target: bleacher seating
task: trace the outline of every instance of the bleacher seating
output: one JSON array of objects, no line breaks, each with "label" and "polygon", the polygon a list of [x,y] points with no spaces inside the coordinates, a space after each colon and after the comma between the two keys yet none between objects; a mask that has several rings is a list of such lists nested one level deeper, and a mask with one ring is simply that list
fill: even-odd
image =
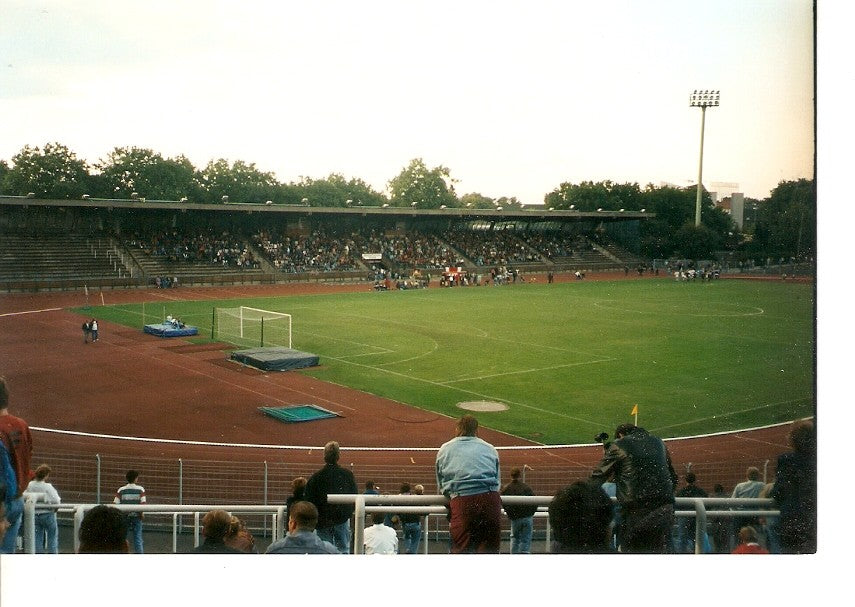
[{"label": "bleacher seating", "polygon": [[124,263],[114,240],[107,237],[89,237],[72,234],[48,234],[36,236],[13,234],[4,234],[0,240],[0,281],[7,290],[18,284],[27,290],[37,290],[41,283],[62,283],[89,284],[93,281],[108,281],[116,279],[130,279],[134,271]]}]

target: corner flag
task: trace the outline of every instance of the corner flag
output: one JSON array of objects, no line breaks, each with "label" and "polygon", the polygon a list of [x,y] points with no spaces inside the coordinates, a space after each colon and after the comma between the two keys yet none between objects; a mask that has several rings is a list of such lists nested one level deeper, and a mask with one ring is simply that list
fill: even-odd
[{"label": "corner flag", "polygon": [[638,406],[639,405],[635,404],[631,412],[631,415],[637,415],[638,413]]}]

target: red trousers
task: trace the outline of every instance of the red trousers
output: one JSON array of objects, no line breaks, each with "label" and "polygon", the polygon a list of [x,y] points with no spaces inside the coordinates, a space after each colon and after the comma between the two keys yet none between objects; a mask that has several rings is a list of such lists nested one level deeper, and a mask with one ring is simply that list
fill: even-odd
[{"label": "red trousers", "polygon": [[450,522],[451,554],[470,553],[500,553],[501,537],[500,528],[501,522],[502,502],[498,492],[492,491],[469,496],[461,496],[451,499],[450,504],[451,517]]}]

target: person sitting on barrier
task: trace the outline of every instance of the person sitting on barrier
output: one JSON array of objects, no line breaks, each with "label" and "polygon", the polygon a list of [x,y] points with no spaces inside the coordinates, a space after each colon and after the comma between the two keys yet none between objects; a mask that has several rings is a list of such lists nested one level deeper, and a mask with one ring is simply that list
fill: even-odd
[{"label": "person sitting on barrier", "polygon": [[123,554],[131,552],[127,539],[127,517],[117,508],[105,505],[97,505],[86,513],[81,523],[79,533],[79,554],[90,553]]},{"label": "person sitting on barrier", "polygon": [[292,505],[288,522],[288,532],[284,538],[271,543],[267,549],[265,554],[340,554],[339,550],[331,543],[323,540],[314,532],[318,521],[318,511],[313,503],[306,501],[299,501]]},{"label": "person sitting on barrier", "polygon": [[398,548],[398,541],[397,534],[394,528],[384,524],[385,517],[383,513],[375,512],[371,515],[373,525],[364,530],[364,550],[366,555],[371,554],[397,554]]},{"label": "person sitting on barrier", "polygon": [[557,492],[548,508],[549,523],[554,537],[551,553],[606,553],[613,552],[611,543],[614,506],[611,500],[597,483],[578,481]]},{"label": "person sitting on barrier", "polygon": [[500,483],[500,471],[499,456],[495,447],[477,436],[478,422],[473,415],[467,414],[459,419],[456,425],[456,437],[441,446],[436,455],[436,476],[438,490],[449,499],[449,527],[452,554],[471,553],[499,553],[501,545],[501,529],[502,501],[499,493]]},{"label": "person sitting on barrier", "polygon": [[194,548],[191,552],[195,553],[242,554],[240,550],[226,545],[225,538],[230,529],[231,523],[231,515],[226,510],[216,509],[205,514],[202,521],[202,533],[204,540],[200,545]]}]

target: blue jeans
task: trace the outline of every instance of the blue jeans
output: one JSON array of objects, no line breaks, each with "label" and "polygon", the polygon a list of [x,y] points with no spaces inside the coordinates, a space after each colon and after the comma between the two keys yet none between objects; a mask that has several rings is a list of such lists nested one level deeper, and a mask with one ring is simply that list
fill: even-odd
[{"label": "blue jeans", "polygon": [[402,525],[403,529],[403,543],[401,552],[405,554],[417,554],[422,531],[420,522],[415,522],[411,523],[405,523]]},{"label": "blue jeans", "polygon": [[531,543],[533,528],[533,517],[526,517],[511,520],[511,554],[530,554],[531,550]]},{"label": "blue jeans", "polygon": [[134,553],[139,554],[143,554],[143,546],[142,519],[138,516],[128,516],[128,533],[131,537],[131,546]]},{"label": "blue jeans", "polygon": [[318,536],[322,539],[331,543],[342,553],[346,554],[350,553],[350,521],[349,519],[342,523],[321,529],[320,527],[316,531]]},{"label": "blue jeans", "polygon": [[35,548],[37,554],[58,554],[58,532],[56,512],[42,512],[35,515]]},{"label": "blue jeans", "polygon": [[6,518],[10,525],[3,540],[2,544],[0,544],[0,553],[9,554],[15,554],[17,538],[22,523],[24,504],[23,497],[20,498],[6,501]]}]

